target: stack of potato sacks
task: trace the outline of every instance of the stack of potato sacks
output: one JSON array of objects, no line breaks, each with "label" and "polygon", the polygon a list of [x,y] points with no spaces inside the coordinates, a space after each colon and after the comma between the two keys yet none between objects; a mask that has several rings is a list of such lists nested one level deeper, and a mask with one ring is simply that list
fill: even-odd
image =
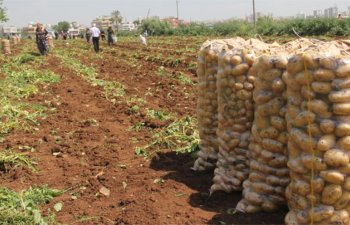
[{"label": "stack of potato sacks", "polygon": [[[285,220],[286,224],[349,224],[350,202],[350,153],[350,60],[346,60],[342,55],[347,55],[348,45],[347,41],[327,43],[315,40],[300,39],[281,46],[270,45],[269,49],[255,48],[256,55],[252,54],[255,44],[250,46],[248,41],[238,47],[221,45],[222,52],[218,58],[219,50],[215,51],[215,59],[218,63],[211,72],[216,79],[217,88],[207,105],[214,106],[213,101],[217,106],[218,111],[210,107],[212,114],[201,114],[216,119],[211,135],[218,141],[214,144],[219,150],[217,166],[211,191],[222,190],[229,192],[242,189],[243,180],[243,198],[236,207],[242,212],[276,211],[280,205],[288,204],[290,210]],[[215,79],[208,79],[210,73],[203,72],[211,66],[203,62],[199,71],[205,86]],[[208,99],[208,91],[214,90],[213,82],[211,88],[207,88],[200,98]],[[254,121],[251,125],[252,115],[251,109],[254,109]],[[202,158],[204,162],[208,162],[208,154]],[[208,152],[216,154],[217,149],[213,148]],[[213,166],[213,161],[210,165],[202,167],[209,168]],[[217,138],[213,133],[217,129]],[[198,107],[206,109],[203,105]]]},{"label": "stack of potato sacks", "polygon": [[10,41],[5,39],[2,39],[1,41],[2,51],[3,49],[3,54],[7,55],[11,54],[10,43]]},{"label": "stack of potato sacks", "polygon": [[234,39],[206,41],[201,48],[198,57],[198,67],[197,72],[199,81],[198,96],[198,102],[197,106],[198,112],[199,132],[200,138],[200,150],[198,154],[198,158],[193,167],[194,170],[201,171],[216,167],[215,166],[217,159],[218,146],[216,133],[218,126],[218,104],[217,95],[216,80],[218,69],[218,55],[225,46],[238,46],[245,42],[243,38],[236,38]]},{"label": "stack of potato sacks", "polygon": [[315,46],[312,46],[289,58],[286,76],[288,80],[287,91],[289,95],[287,118],[289,135],[288,150],[289,155],[288,164],[290,171],[291,181],[286,192],[286,196],[290,210],[285,219],[286,224],[350,224],[349,214],[350,210],[350,166],[349,162],[350,152],[350,60],[344,58],[342,48],[336,42],[331,43],[319,43]]},{"label": "stack of potato sacks", "polygon": [[219,57],[219,66],[217,78],[218,104],[218,128],[217,132],[219,148],[217,167],[214,172],[214,183],[211,188],[211,193],[220,190],[228,192],[242,189],[242,182],[247,179],[249,173],[248,156],[247,154],[252,124],[254,117],[253,94],[255,77],[252,69],[252,65],[255,59],[255,55],[268,49],[268,45],[260,41],[254,39],[250,39],[236,48],[224,48]]}]

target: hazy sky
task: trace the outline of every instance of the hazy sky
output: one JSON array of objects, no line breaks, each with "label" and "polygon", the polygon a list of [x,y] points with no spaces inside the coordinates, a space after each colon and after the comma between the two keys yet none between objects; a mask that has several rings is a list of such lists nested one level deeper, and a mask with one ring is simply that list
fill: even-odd
[{"label": "hazy sky", "polygon": [[[85,25],[89,25],[93,18],[103,15],[109,15],[112,10],[119,10],[125,19],[132,21],[140,17],[145,17],[150,8],[150,15],[163,17],[172,16],[176,16],[176,0],[4,0],[4,5],[7,9],[9,20],[6,24],[10,25],[25,26],[29,21],[53,24],[63,20],[72,21],[76,21]],[[221,20],[235,17],[242,18],[252,13],[252,0],[179,0],[179,10],[181,19],[196,21],[206,21]],[[271,12],[275,16],[292,16],[300,12],[309,13],[311,14],[314,9],[322,9],[337,5],[340,11],[346,11],[350,4],[350,0],[255,0],[256,8],[256,12]]]}]

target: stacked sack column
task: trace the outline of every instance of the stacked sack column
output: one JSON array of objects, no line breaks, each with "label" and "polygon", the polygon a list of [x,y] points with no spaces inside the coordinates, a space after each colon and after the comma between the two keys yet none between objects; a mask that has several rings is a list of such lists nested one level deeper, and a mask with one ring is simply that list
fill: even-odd
[{"label": "stacked sack column", "polygon": [[285,196],[285,189],[290,182],[289,173],[287,166],[287,137],[285,117],[287,100],[285,95],[286,85],[282,78],[287,66],[287,57],[275,57],[264,55],[257,58],[254,62],[253,67],[256,72],[256,78],[254,84],[255,88],[253,94],[255,110],[254,120],[252,128],[252,139],[249,145],[249,163],[250,167],[249,178],[243,184],[243,198],[238,204],[236,208],[239,211],[251,213],[262,211],[270,212],[277,211],[280,205],[286,205]]},{"label": "stacked sack column", "polygon": [[200,142],[199,146],[200,150],[198,153],[198,158],[194,164],[193,169],[201,171],[212,168],[214,167],[217,159],[217,155],[218,147],[216,134],[217,126],[217,109],[218,105],[217,100],[216,79],[218,67],[218,56],[221,50],[224,45],[224,41],[206,41],[201,47],[198,57],[198,63],[197,74],[199,82],[198,89],[198,98],[197,107],[199,128]]},{"label": "stacked sack column", "polygon": [[349,161],[350,153],[350,61],[333,57],[316,57],[304,54],[292,56],[288,64],[288,78],[287,89],[291,96],[288,100],[288,128],[290,135],[288,146],[289,159],[288,164],[290,170],[291,182],[286,191],[286,196],[290,210],[285,219],[286,225],[317,224],[350,224],[349,214],[350,210],[350,165]]},{"label": "stacked sack column", "polygon": [[3,54],[7,55],[11,54],[10,43],[10,41],[5,39],[2,39],[1,42],[3,53]]},{"label": "stacked sack column", "polygon": [[224,49],[219,57],[219,67],[217,79],[218,101],[218,129],[217,133],[219,146],[219,150],[217,166],[214,172],[214,183],[211,188],[211,193],[220,190],[228,192],[242,189],[242,182],[247,179],[249,172],[248,157],[247,153],[248,149],[251,128],[254,117],[253,95],[254,83],[255,77],[250,74],[251,67],[255,56],[239,49],[228,50]]}]

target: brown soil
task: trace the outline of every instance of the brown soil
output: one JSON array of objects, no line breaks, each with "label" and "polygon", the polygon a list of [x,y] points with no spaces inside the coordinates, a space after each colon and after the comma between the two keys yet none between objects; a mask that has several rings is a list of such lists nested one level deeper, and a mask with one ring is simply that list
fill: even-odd
[{"label": "brown soil", "polygon": [[[129,107],[124,101],[114,105],[103,96],[101,88],[92,86],[72,71],[61,65],[59,59],[49,55],[47,68],[62,76],[62,81],[58,84],[42,88],[43,95],[32,96],[28,101],[43,104],[46,100],[48,108],[55,106],[56,110],[48,110],[48,118],[42,120],[38,130],[34,135],[17,130],[12,133],[0,144],[0,148],[12,148],[16,150],[21,145],[35,147],[35,152],[27,154],[38,161],[38,172],[32,172],[25,169],[16,169],[4,174],[0,174],[1,185],[18,191],[33,185],[48,184],[50,188],[69,189],[66,193],[43,208],[44,213],[49,213],[56,201],[64,204],[61,212],[56,213],[57,221],[66,224],[198,224],[283,224],[283,219],[286,209],[281,209],[281,213],[248,215],[239,213],[232,215],[227,212],[235,206],[242,197],[240,192],[230,194],[219,192],[209,196],[208,191],[212,183],[213,171],[197,172],[190,170],[195,159],[188,154],[176,154],[170,151],[159,152],[159,158],[144,159],[134,155],[134,148],[150,141],[151,135],[146,129],[139,132],[129,130],[130,126],[141,120],[146,121],[149,127],[156,130],[167,124],[157,121],[147,120],[141,115],[137,116],[130,114]],[[195,87],[182,84],[170,78],[157,76],[154,72],[157,66],[140,60],[140,67],[132,68],[124,62],[111,55],[106,53],[102,59],[93,61],[88,57],[80,57],[83,63],[95,65],[101,79],[118,81],[126,86],[126,96],[136,95],[147,99],[147,107],[155,109],[159,108],[168,110],[180,117],[184,115],[195,115],[196,99]],[[98,191],[103,187],[110,189],[110,196],[105,196]],[[146,92],[151,92],[154,96],[146,96]],[[168,92],[172,96],[171,100],[167,98]]]}]

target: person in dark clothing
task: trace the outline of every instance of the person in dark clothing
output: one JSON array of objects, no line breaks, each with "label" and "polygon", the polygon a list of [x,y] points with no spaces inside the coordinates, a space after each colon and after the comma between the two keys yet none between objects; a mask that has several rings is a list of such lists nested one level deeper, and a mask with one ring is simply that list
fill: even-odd
[{"label": "person in dark clothing", "polygon": [[56,31],[54,32],[55,36],[56,41],[59,37],[59,33]]},{"label": "person in dark clothing", "polygon": [[107,31],[108,37],[108,45],[110,46],[115,43],[115,34],[111,26],[110,26]]},{"label": "person in dark clothing", "polygon": [[49,50],[48,44],[48,40],[47,38],[48,32],[43,26],[43,25],[38,23],[37,25],[36,32],[36,40],[37,46],[41,55],[47,55]]},{"label": "person in dark clothing", "polygon": [[86,41],[89,43],[91,43],[91,39],[90,41],[91,37],[91,33],[89,28],[86,29],[86,34],[85,35],[86,37]]},{"label": "person in dark clothing", "polygon": [[101,34],[101,38],[103,42],[105,39],[105,33],[102,29]]}]

